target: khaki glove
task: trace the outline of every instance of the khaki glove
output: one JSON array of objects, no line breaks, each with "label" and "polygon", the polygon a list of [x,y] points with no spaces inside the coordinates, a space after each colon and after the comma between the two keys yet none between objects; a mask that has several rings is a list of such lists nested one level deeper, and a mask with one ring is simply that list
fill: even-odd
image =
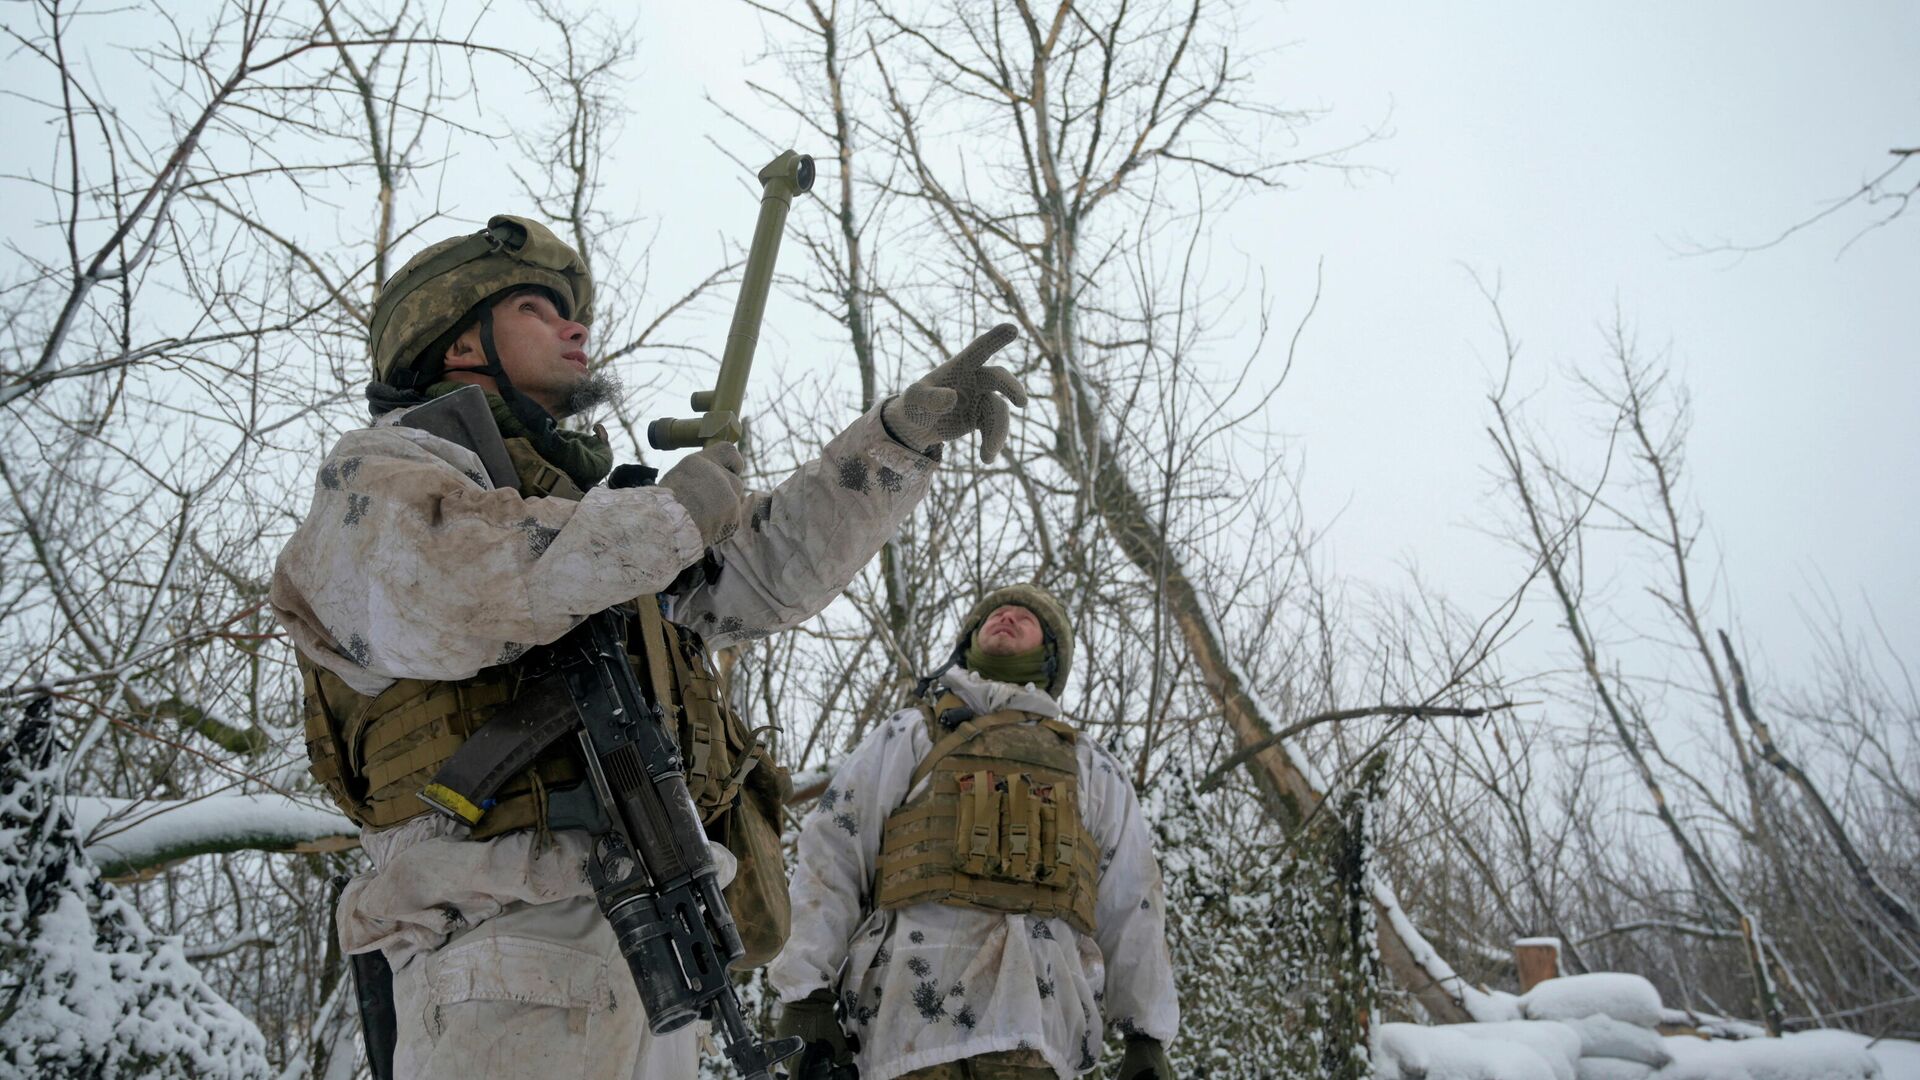
[{"label": "khaki glove", "polygon": [[704,546],[710,548],[725,540],[737,530],[744,496],[743,474],[745,462],[737,448],[728,442],[705,447],[683,459],[661,477],[659,485],[668,489],[687,511],[700,533]]},{"label": "khaki glove", "polygon": [[1024,409],[1029,396],[1011,372],[999,366],[985,366],[985,361],[1018,337],[1015,327],[1001,323],[975,339],[960,353],[884,404],[881,417],[891,435],[906,445],[924,451],[975,429],[981,433],[980,461],[992,462],[1005,445],[1009,424],[1007,400]]},{"label": "khaki glove", "polygon": [[796,1080],[833,1076],[834,1066],[851,1063],[853,1050],[835,1015],[835,1002],[832,990],[820,989],[800,1001],[783,1004],[774,1025],[774,1038],[798,1035],[807,1043],[800,1054],[787,1060],[784,1066],[787,1076]]},{"label": "khaki glove", "polygon": [[1161,1043],[1151,1037],[1135,1035],[1127,1038],[1125,1051],[1114,1080],[1175,1080],[1175,1073]]}]

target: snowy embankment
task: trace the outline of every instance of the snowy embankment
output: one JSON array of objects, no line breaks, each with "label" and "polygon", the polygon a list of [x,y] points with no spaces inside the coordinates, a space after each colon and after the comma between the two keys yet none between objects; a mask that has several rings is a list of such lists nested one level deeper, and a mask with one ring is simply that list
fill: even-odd
[{"label": "snowy embankment", "polygon": [[249,849],[288,851],[341,850],[358,844],[359,828],[341,814],[276,794],[223,794],[183,800],[133,800],[88,796],[71,797],[67,802],[76,835],[82,839],[88,858],[108,877],[121,877],[192,855]]},{"label": "snowy embankment", "polygon": [[1825,1030],[1788,1034],[1782,1038],[1706,1039],[1692,1035],[1660,1036],[1655,1026],[1672,1018],[1649,981],[1631,974],[1600,973],[1549,979],[1521,997],[1498,993],[1488,996],[1493,1007],[1506,1010],[1509,1019],[1434,1027],[1389,1022],[1377,1029],[1373,1056],[1380,1080],[1903,1080],[1920,1077],[1920,1043],[1891,1040],[1874,1041],[1847,1031]]}]

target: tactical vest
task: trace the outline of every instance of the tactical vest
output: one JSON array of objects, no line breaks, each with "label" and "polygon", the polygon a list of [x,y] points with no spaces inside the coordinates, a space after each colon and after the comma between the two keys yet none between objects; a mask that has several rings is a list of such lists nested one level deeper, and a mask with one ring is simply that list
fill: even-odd
[{"label": "tactical vest", "polygon": [[[501,710],[513,708],[524,680],[525,660],[494,666],[461,681],[401,680],[371,699],[357,693],[333,673],[298,656],[304,683],[305,732],[312,773],[348,817],[363,827],[389,828],[430,810],[418,795],[465,739]],[[692,630],[664,621],[655,597],[636,602],[638,631],[628,642],[628,652],[643,686],[663,705],[686,762],[688,788],[708,822],[732,807],[755,766],[765,766],[758,782],[778,785],[778,769],[724,702],[702,640]],[[546,823],[546,791],[579,783],[587,774],[576,741],[564,738],[503,787],[471,835],[475,840]],[[537,455],[525,437],[505,440],[524,494],[580,500],[584,495],[566,474]]]},{"label": "tactical vest", "polygon": [[951,726],[936,718],[966,713],[955,696],[946,694],[932,707],[923,707],[934,746],[912,774],[909,792],[928,779],[927,788],[890,814],[883,828],[876,878],[876,904],[890,910],[926,901],[987,911],[1063,918],[1081,934],[1094,932],[1098,847],[1081,822],[1076,731],[1064,722],[1016,710],[966,718]]}]

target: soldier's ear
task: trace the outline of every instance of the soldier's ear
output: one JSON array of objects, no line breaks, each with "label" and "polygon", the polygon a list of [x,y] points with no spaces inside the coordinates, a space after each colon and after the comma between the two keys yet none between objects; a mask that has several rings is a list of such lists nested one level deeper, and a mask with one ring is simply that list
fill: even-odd
[{"label": "soldier's ear", "polygon": [[486,366],[486,361],[481,348],[478,327],[471,327],[455,337],[449,344],[443,359],[444,370],[451,371]]}]

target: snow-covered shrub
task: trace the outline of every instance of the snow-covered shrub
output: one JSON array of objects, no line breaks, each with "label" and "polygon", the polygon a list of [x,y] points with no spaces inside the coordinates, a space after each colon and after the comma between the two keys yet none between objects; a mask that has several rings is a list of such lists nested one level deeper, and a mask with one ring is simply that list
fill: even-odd
[{"label": "snow-covered shrub", "polygon": [[1282,836],[1260,809],[1225,795],[1201,796],[1182,776],[1172,775],[1147,797],[1167,885],[1169,929],[1182,1007],[1182,1032],[1172,1051],[1180,1075],[1197,1077],[1360,1080],[1373,1074],[1366,1047],[1379,984],[1369,866],[1371,813],[1384,769],[1375,761],[1347,795],[1323,809],[1303,832]]},{"label": "snow-covered shrub", "polygon": [[250,1078],[271,1075],[264,1040],[254,1024],[213,991],[185,957],[177,940],[152,934],[143,916],[88,862],[56,790],[58,779],[47,698],[0,718],[0,916],[0,1074],[12,1076],[82,1076],[104,1078]]}]

